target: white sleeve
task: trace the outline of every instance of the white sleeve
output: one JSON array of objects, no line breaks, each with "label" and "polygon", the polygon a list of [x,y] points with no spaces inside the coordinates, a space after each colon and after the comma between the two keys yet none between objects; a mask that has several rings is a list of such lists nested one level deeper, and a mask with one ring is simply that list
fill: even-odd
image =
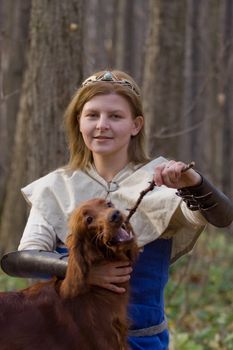
[{"label": "white sleeve", "polygon": [[199,210],[197,210],[193,211],[188,208],[185,202],[182,201],[181,204],[181,210],[183,214],[188,221],[190,223],[195,226],[200,226],[204,225],[204,226],[208,223],[206,219],[204,217]]},{"label": "white sleeve", "polygon": [[18,250],[27,250],[32,249],[41,250],[52,251],[56,249],[56,234],[53,228],[42,216],[37,209],[32,207],[29,215],[28,220],[26,225],[19,245]]},{"label": "white sleeve", "polygon": [[[199,210],[195,211],[191,211],[187,206],[185,202],[182,201],[180,205],[177,208],[169,223],[169,225],[164,233],[163,232],[162,238],[169,238],[177,236],[179,232],[179,237],[184,237],[181,239],[184,243],[186,240],[192,240],[193,238],[200,229],[205,227],[207,223],[206,219],[203,217]],[[183,234],[180,233],[180,230],[182,230]],[[177,242],[180,241],[176,237]],[[190,238],[187,237],[190,236]]]}]

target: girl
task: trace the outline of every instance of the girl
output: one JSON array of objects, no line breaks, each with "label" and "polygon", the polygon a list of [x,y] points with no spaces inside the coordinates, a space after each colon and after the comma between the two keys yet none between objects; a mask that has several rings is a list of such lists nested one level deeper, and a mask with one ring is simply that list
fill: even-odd
[{"label": "girl", "polygon": [[[90,283],[106,288],[116,293],[124,293],[124,290],[117,285],[131,278],[131,288],[132,298],[129,307],[129,317],[132,322],[129,334],[129,345],[131,349],[163,350],[168,349],[169,337],[164,311],[164,289],[167,282],[169,265],[182,255],[190,251],[207,222],[220,227],[229,225],[233,219],[233,206],[229,199],[216,189],[200,174],[192,169],[182,172],[186,164],[172,160],[168,161],[162,157],[151,160],[147,157],[144,144],[144,119],[140,91],[134,80],[124,72],[112,70],[99,72],[85,80],[68,105],[65,116],[70,153],[70,160],[66,167],[58,169],[27,186],[22,191],[32,209],[18,250],[34,250],[32,261],[44,251],[56,251],[62,253],[66,251],[65,243],[67,232],[67,221],[70,214],[79,203],[95,197],[107,198],[119,209],[125,211],[134,205],[140,194],[152,179],[157,183],[155,189],[146,195],[131,220],[140,250],[139,260],[133,268],[121,262],[97,266],[90,272]],[[46,261],[47,272],[59,262],[59,254],[51,253],[50,262]],[[25,269],[22,260],[21,269]],[[43,258],[40,262],[43,266]]]}]

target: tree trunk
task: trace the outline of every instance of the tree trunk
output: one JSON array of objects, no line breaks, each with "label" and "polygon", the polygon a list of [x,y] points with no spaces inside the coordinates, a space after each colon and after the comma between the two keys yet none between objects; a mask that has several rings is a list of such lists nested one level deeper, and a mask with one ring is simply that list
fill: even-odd
[{"label": "tree trunk", "polygon": [[149,2],[141,0],[120,0],[117,2],[114,40],[115,66],[131,74],[138,83],[141,84],[143,75],[145,39],[147,35],[147,28],[148,12]]},{"label": "tree trunk", "polygon": [[0,56],[0,125],[0,137],[2,148],[0,155],[0,213],[2,210],[2,205],[5,196],[6,184],[10,171],[10,164],[15,130],[16,122],[16,116],[19,105],[20,90],[22,85],[23,74],[26,58],[25,52],[27,51],[28,28],[31,0],[26,0],[22,2],[18,1],[15,2],[6,0],[2,0],[0,3],[0,47],[1,51]]},{"label": "tree trunk", "polygon": [[158,0],[154,1],[149,1],[149,32],[145,56],[145,66],[143,86],[143,93],[145,104],[146,126],[149,153],[153,156],[162,154],[168,157],[176,158],[178,151],[178,142],[177,138],[181,127],[181,111],[183,88],[183,84],[182,73],[184,57],[184,35],[185,21],[186,1],[173,2]]},{"label": "tree trunk", "polygon": [[39,1],[33,0],[30,18],[30,45],[28,55],[28,65],[25,74],[19,112],[17,118],[15,143],[12,161],[11,174],[8,180],[6,198],[4,205],[0,233],[1,241],[5,243],[1,248],[2,252],[15,249],[22,234],[26,215],[26,206],[21,198],[20,189],[24,185],[66,162],[66,147],[64,134],[62,126],[64,110],[77,86],[79,86],[82,79],[81,33],[82,27],[81,17],[82,5],[81,1],[74,0],[67,2],[52,2],[48,0]]},{"label": "tree trunk", "polygon": [[103,0],[90,0],[85,2],[84,13],[84,32],[85,38],[83,67],[84,75],[87,76],[98,70],[110,69],[115,68],[127,71],[130,75],[131,73],[139,84],[142,82],[144,55],[144,46],[147,30],[148,0],[111,0],[107,1]]},{"label": "tree trunk", "polygon": [[188,162],[191,158],[195,160],[200,171],[206,174],[216,185],[224,190],[228,195],[232,196],[232,187],[231,174],[233,167],[233,161],[231,149],[233,128],[231,114],[232,107],[231,96],[232,85],[231,70],[233,53],[232,50],[232,42],[233,30],[232,26],[233,6],[232,1],[225,1],[212,3],[208,2],[198,2],[194,0],[190,0],[188,3],[186,19],[185,62],[184,69],[184,84],[183,109],[182,115],[183,135],[180,144],[179,154],[181,158]]},{"label": "tree trunk", "polygon": [[232,176],[233,172],[233,154],[232,150],[233,140],[233,116],[232,118],[233,102],[232,98],[233,94],[233,79],[232,75],[233,59],[233,2],[229,0],[225,1],[224,12],[224,20],[220,22],[223,24],[223,30],[224,40],[220,42],[225,46],[222,48],[223,56],[222,64],[221,66],[224,70],[224,78],[223,80],[224,84],[222,88],[223,95],[225,99],[223,106],[225,118],[224,119],[223,131],[222,166],[222,187],[225,193],[229,194],[233,199],[233,180]]}]

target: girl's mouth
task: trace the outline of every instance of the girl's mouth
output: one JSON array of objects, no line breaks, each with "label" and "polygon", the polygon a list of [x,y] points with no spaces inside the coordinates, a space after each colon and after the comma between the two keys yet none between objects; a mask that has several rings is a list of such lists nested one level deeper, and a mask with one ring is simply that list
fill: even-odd
[{"label": "girl's mouth", "polygon": [[112,138],[113,137],[101,136],[98,136],[94,137],[94,139],[99,140],[111,140]]}]

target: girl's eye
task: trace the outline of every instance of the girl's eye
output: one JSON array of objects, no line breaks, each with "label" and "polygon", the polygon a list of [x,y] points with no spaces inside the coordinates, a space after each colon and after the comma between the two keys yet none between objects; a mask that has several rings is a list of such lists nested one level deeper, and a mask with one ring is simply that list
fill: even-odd
[{"label": "girl's eye", "polygon": [[93,217],[89,216],[86,218],[86,222],[88,225],[92,223],[93,219]]},{"label": "girl's eye", "polygon": [[114,119],[119,119],[123,118],[119,115],[114,114],[110,116]]},{"label": "girl's eye", "polygon": [[87,117],[92,118],[96,118],[99,117],[95,114],[89,114],[87,115],[85,116]]}]

